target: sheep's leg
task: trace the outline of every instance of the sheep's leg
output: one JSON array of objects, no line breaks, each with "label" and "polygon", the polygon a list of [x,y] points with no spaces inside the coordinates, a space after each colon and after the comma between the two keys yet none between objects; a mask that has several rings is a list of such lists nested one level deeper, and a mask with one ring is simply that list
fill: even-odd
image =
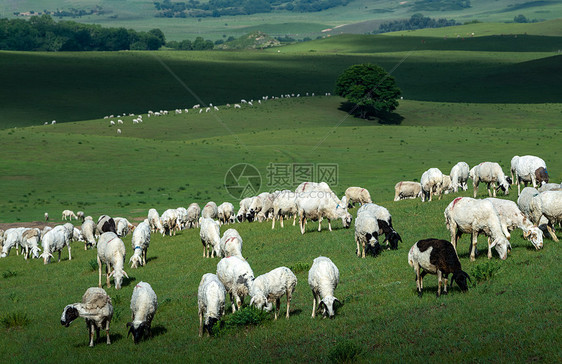
[{"label": "sheep's leg", "polygon": [[231,301],[232,309],[233,314],[235,311],[236,313],[235,300],[234,295],[231,293],[229,293]]},{"label": "sheep's leg", "polygon": [[98,255],[97,259],[99,274],[99,282],[98,287],[101,288],[102,288],[101,278],[102,274],[102,263],[99,256]]},{"label": "sheep's leg", "polygon": [[331,221],[332,220],[328,219],[328,224],[330,233],[332,230],[331,225]]},{"label": "sheep's leg", "polygon": [[438,282],[437,298],[438,297],[439,297],[441,293],[442,279],[442,274],[441,270],[437,270]]},{"label": "sheep's leg", "polygon": [[414,263],[414,267],[416,274],[416,279],[418,295],[421,299],[422,295],[422,288],[423,290],[422,283],[423,278],[420,274],[420,267],[418,263]]},{"label": "sheep's leg", "polygon": [[313,302],[312,313],[311,317],[314,318],[315,318],[317,302],[317,298],[315,293],[313,291]]},{"label": "sheep's leg", "polygon": [[108,321],[106,321],[105,329],[106,333],[106,344],[109,345],[111,344],[110,336],[109,332],[109,328],[110,322]]},{"label": "sheep's leg", "polygon": [[111,287],[110,282],[110,273],[111,269],[110,264],[109,262],[106,262],[106,285],[109,289]]},{"label": "sheep's leg", "polygon": [[492,258],[491,243],[491,239],[489,236],[487,240],[488,242],[488,259],[491,259]]},{"label": "sheep's leg", "polygon": [[203,335],[203,313],[201,310],[199,313],[199,324],[200,322],[199,329],[199,337],[202,337]]},{"label": "sheep's leg", "polygon": [[68,245],[69,259],[69,260],[73,259],[71,257],[71,247],[69,243]]},{"label": "sheep's leg", "polygon": [[478,191],[478,181],[476,177],[475,177],[473,181],[473,197],[476,198]]},{"label": "sheep's leg", "polygon": [[274,229],[275,225],[276,216],[274,213],[274,216],[272,220],[272,229]]},{"label": "sheep's leg", "polygon": [[58,262],[62,261],[61,260],[61,256],[62,250],[59,250],[58,253]]},{"label": "sheep's leg", "polygon": [[280,225],[282,229],[284,227],[283,220],[283,216],[282,213],[279,217],[280,221]]},{"label": "sheep's leg", "polygon": [[356,251],[357,257],[360,257],[361,253],[360,248],[360,246],[359,240],[356,235],[355,239],[357,246]]},{"label": "sheep's leg", "polygon": [[323,218],[321,216],[318,221],[319,224],[318,229],[319,233],[321,230],[321,226]]},{"label": "sheep's leg", "polygon": [[286,318],[289,319],[290,305],[290,304],[292,297],[292,293],[289,291],[287,291],[287,305]]},{"label": "sheep's leg", "polygon": [[93,323],[89,323],[89,332],[90,340],[89,345],[90,347],[94,347],[94,327]]},{"label": "sheep's leg", "polygon": [[547,230],[551,237],[555,242],[558,242],[559,240],[556,235],[555,231],[549,222],[547,225]]},{"label": "sheep's leg", "polygon": [[274,320],[277,320],[279,314],[280,308],[280,298],[276,298],[274,312]]},{"label": "sheep's leg", "polygon": [[304,234],[303,223],[305,219],[304,217],[300,216],[299,217],[299,225],[301,232],[301,234]]},{"label": "sheep's leg", "polygon": [[203,247],[203,258],[206,258],[206,245],[204,240],[202,238],[201,240]]},{"label": "sheep's leg", "polygon": [[296,222],[296,218],[297,216],[298,215],[294,214],[293,222],[293,226],[295,226]]},{"label": "sheep's leg", "polygon": [[444,292],[441,294],[446,295],[448,294],[447,288],[448,282],[448,274],[446,274],[443,276],[444,282]]},{"label": "sheep's leg", "polygon": [[144,249],[142,255],[143,265],[146,265],[146,260],[148,247]]},{"label": "sheep's leg", "polygon": [[470,259],[471,261],[475,261],[475,252],[477,244],[477,236],[478,236],[477,232],[473,232],[472,235],[472,239],[469,252],[470,252]]}]

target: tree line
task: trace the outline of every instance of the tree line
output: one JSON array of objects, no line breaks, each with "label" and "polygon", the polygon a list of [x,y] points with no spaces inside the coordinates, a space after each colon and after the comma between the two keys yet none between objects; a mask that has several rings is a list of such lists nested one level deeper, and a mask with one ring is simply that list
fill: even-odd
[{"label": "tree line", "polygon": [[463,23],[458,23],[452,19],[448,20],[443,18],[437,19],[433,18],[425,17],[420,13],[415,13],[417,14],[412,15],[410,19],[406,19],[386,22],[380,25],[378,30],[373,31],[373,34],[392,32],[396,31],[411,30],[421,29],[428,28],[436,28],[459,25]]}]

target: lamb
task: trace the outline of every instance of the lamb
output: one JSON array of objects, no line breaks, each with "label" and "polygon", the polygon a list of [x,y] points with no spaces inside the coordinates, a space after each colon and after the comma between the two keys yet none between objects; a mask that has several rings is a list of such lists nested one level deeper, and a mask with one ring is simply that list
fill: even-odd
[{"label": "lamb", "polygon": [[146,261],[147,251],[150,243],[151,233],[149,223],[147,218],[142,222],[141,222],[133,232],[132,238],[132,242],[133,254],[130,259],[131,268],[137,268],[139,265],[142,266],[146,265]]},{"label": "lamb", "polygon": [[128,335],[132,334],[134,342],[137,345],[144,335],[151,336],[151,324],[158,306],[157,296],[149,283],[141,281],[135,287],[131,299],[130,308],[132,312],[132,321],[127,323],[127,327],[129,327]]},{"label": "lamb", "polygon": [[318,231],[321,231],[321,224],[324,217],[328,220],[329,228],[331,232],[331,220],[340,218],[344,227],[349,228],[353,217],[347,212],[347,198],[344,196],[341,201],[322,191],[313,191],[309,192],[300,193],[296,201],[298,209],[301,234],[305,234],[307,219],[314,220],[312,221],[318,220],[319,224]]},{"label": "lamb", "polygon": [[218,256],[218,247],[220,243],[220,228],[218,222],[210,218],[206,218],[202,217],[199,221],[200,227],[200,235],[204,250],[203,255],[204,258],[209,258],[209,254],[212,259],[216,253]]},{"label": "lamb", "polygon": [[194,203],[190,204],[187,210],[187,224],[188,228],[199,227],[199,217],[201,214],[201,209],[197,203]]},{"label": "lamb", "polygon": [[441,171],[437,168],[431,168],[424,172],[421,177],[420,182],[422,190],[421,199],[424,203],[429,197],[429,201],[432,201],[432,197],[434,194],[438,196],[439,199],[441,199],[442,186],[443,180],[443,175]]},{"label": "lamb", "polygon": [[241,308],[245,296],[249,294],[249,290],[253,280],[254,280],[254,274],[248,262],[241,258],[236,256],[231,256],[221,259],[217,265],[216,275],[223,284],[230,297],[232,308],[232,312],[236,312],[236,307]]},{"label": "lamb", "polygon": [[68,305],[64,308],[61,318],[61,324],[67,328],[77,317],[84,317],[88,328],[90,341],[89,346],[94,347],[94,332],[95,330],[98,338],[100,329],[104,328],[106,332],[106,341],[107,345],[111,344],[109,332],[109,328],[113,313],[113,308],[111,299],[102,288],[92,287],[87,289],[82,298],[82,302]]},{"label": "lamb", "polygon": [[96,224],[90,219],[86,219],[81,226],[81,228],[82,234],[85,240],[84,248],[87,250],[88,246],[93,247],[97,246],[96,245],[95,234],[96,228]]},{"label": "lamb", "polygon": [[218,215],[218,208],[215,202],[211,201],[205,205],[205,206],[202,211],[202,212],[201,216],[205,218],[217,219]]},{"label": "lamb", "polygon": [[231,217],[234,216],[234,207],[232,203],[228,202],[225,202],[218,206],[218,218],[221,225],[227,224],[231,221]]},{"label": "lamb", "polygon": [[58,262],[60,262],[62,249],[66,246],[68,247],[69,256],[69,260],[71,260],[71,252],[70,239],[72,235],[73,229],[69,230],[68,228],[63,225],[59,225],[54,228],[46,233],[41,240],[43,252],[40,256],[44,259],[44,264],[49,264],[50,260],[53,256],[52,253],[57,252],[59,253],[58,258]]},{"label": "lamb", "polygon": [[[504,174],[499,164],[494,162],[484,162],[472,168],[470,175],[471,175],[473,179],[474,197],[475,199],[478,192],[478,186],[481,181],[487,184],[489,197],[496,197],[496,181],[499,185],[497,187],[503,189],[505,196],[509,194],[510,183]],[[492,187],[493,193],[491,192],[490,187]]]},{"label": "lamb", "polygon": [[[378,223],[376,218],[370,214],[363,213],[358,215],[355,221],[355,241],[357,245],[356,252],[357,256],[360,257],[365,258],[366,253],[374,256],[377,255],[380,250],[380,245],[378,241],[379,228]],[[361,246],[362,248],[362,254],[361,251]]]},{"label": "lamb", "polygon": [[536,156],[526,155],[518,158],[515,166],[516,178],[514,182],[517,184],[518,190],[518,194],[520,194],[521,181],[526,185],[531,182],[534,188],[544,183],[548,183],[549,178],[544,160]]},{"label": "lamb", "polygon": [[151,228],[151,232],[154,232],[159,231],[164,237],[165,233],[165,232],[161,222],[160,217],[156,209],[152,208],[148,210],[148,220]]},{"label": "lamb", "polygon": [[533,197],[530,204],[530,219],[534,224],[538,225],[542,216],[545,216],[548,221],[547,226],[547,230],[552,239],[557,242],[559,241],[553,227],[562,222],[562,191],[546,191]]},{"label": "lamb", "polygon": [[320,256],[314,259],[312,266],[309,271],[308,278],[308,283],[312,291],[313,299],[312,318],[315,317],[317,307],[322,310],[322,314],[324,317],[329,316],[332,320],[335,316],[335,311],[334,302],[341,303],[334,295],[334,292],[339,282],[339,271],[335,264],[327,257]]},{"label": "lamb", "polygon": [[225,310],[226,290],[224,285],[215,274],[207,273],[203,275],[198,288],[198,311],[200,324],[199,327],[199,336],[202,337],[205,330],[210,336],[212,333],[212,329],[216,322],[218,322],[223,315]]},{"label": "lamb", "polygon": [[83,211],[79,211],[76,213],[77,219],[81,219],[83,223],[85,216],[85,215]]},{"label": "lamb", "polygon": [[352,208],[357,201],[361,205],[368,203],[372,203],[371,197],[369,192],[367,189],[359,187],[350,187],[345,190],[345,195],[347,199],[349,208]]},{"label": "lamb", "polygon": [[385,234],[385,238],[383,242],[385,242],[389,245],[391,250],[396,250],[398,247],[398,243],[402,241],[400,236],[394,229],[392,223],[392,217],[389,211],[385,207],[372,203],[370,204],[366,204],[357,210],[357,215],[365,213],[369,214],[376,218],[379,228],[378,234]]},{"label": "lamb", "polygon": [[254,279],[249,291],[251,298],[250,304],[259,309],[270,311],[272,303],[275,302],[274,318],[277,320],[279,314],[281,297],[286,294],[287,298],[287,303],[286,318],[289,319],[290,305],[293,293],[297,284],[297,278],[293,272],[287,267],[279,267]]},{"label": "lamb", "polygon": [[178,207],[176,210],[177,217],[177,221],[176,223],[177,225],[179,230],[183,230],[186,226],[188,221],[188,215],[187,211],[188,210],[183,207]]},{"label": "lamb", "polygon": [[101,215],[98,220],[97,229],[97,231],[101,234],[107,232],[111,232],[116,233],[116,225],[114,219],[110,217],[107,215]]},{"label": "lamb", "polygon": [[242,253],[242,249],[243,241],[240,235],[237,230],[233,229],[228,229],[223,235],[221,239],[219,244],[214,247],[218,251],[214,252],[219,256],[223,257],[236,256],[243,258]]},{"label": "lamb", "polygon": [[134,230],[135,226],[129,222],[126,218],[120,217],[115,217],[114,220],[116,228],[116,233],[119,237],[123,237],[127,236],[129,232]]},{"label": "lamb", "polygon": [[531,242],[537,250],[541,249],[543,245],[543,233],[538,227],[533,225],[521,211],[515,202],[508,200],[493,198],[485,198],[494,205],[499,215],[502,225],[506,226],[507,230],[510,232],[516,228],[523,230],[523,237]]},{"label": "lamb", "polygon": [[417,182],[411,181],[400,181],[395,186],[395,194],[394,201],[398,201],[404,199],[414,199],[420,197],[422,193],[421,184]]},{"label": "lamb", "polygon": [[288,218],[293,215],[293,227],[296,223],[296,219],[298,212],[298,207],[296,201],[296,194],[289,190],[284,190],[274,199],[273,204],[272,230],[274,228],[276,219],[279,219],[281,227],[283,228],[283,219],[284,217]]},{"label": "lamb", "polygon": [[441,286],[444,285],[444,289],[443,294],[447,294],[447,287],[448,275],[452,273],[451,286],[453,282],[457,283],[462,292],[468,291],[467,278],[470,280],[469,275],[461,269],[461,264],[454,247],[449,241],[436,239],[424,239],[417,242],[412,246],[408,254],[408,264],[413,267],[416,274],[416,279],[418,295],[421,299],[423,288],[423,277],[428,273],[438,275],[438,284],[437,297],[441,296]]},{"label": "lamb", "polygon": [[73,211],[69,210],[63,210],[62,215],[62,220],[67,220],[67,217],[70,221],[73,218],[77,220],[78,219],[77,215],[75,215]]},{"label": "lamb", "polygon": [[20,243],[23,250],[24,248],[24,258],[27,260],[31,254],[33,258],[39,258],[39,252],[42,250],[38,246],[40,239],[41,235],[41,231],[37,228],[30,228],[23,231]]},{"label": "lamb", "polygon": [[459,197],[452,201],[447,207],[444,212],[447,227],[451,234],[451,242],[457,251],[457,243],[463,233],[472,233],[472,240],[470,248],[470,257],[471,261],[475,261],[475,253],[478,235],[483,232],[488,238],[488,258],[491,259],[492,255],[491,248],[495,247],[501,259],[506,260],[508,251],[512,248],[509,242],[510,235],[506,226],[501,224],[501,221],[497,211],[491,202],[486,200],[478,200],[466,197]]},{"label": "lamb", "polygon": [[106,284],[108,288],[111,287],[110,279],[113,275],[114,279],[115,287],[118,291],[121,287],[123,276],[129,278],[123,267],[126,253],[123,241],[113,232],[106,232],[101,235],[97,245],[97,258],[99,274],[99,281],[98,285],[101,289],[102,264],[106,263]]},{"label": "lamb", "polygon": [[164,230],[164,235],[167,233],[171,236],[176,234],[176,230],[178,230],[177,221],[177,213],[176,209],[166,209],[160,218],[162,226]]},{"label": "lamb", "polygon": [[452,168],[450,172],[451,183],[453,192],[457,193],[460,187],[465,192],[468,188],[467,182],[469,175],[469,165],[465,162],[460,161],[454,166]]}]

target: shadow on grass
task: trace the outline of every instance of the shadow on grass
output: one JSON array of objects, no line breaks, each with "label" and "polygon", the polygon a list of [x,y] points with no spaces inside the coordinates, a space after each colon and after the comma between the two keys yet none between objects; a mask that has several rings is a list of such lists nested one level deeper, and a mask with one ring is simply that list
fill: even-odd
[{"label": "shadow on grass", "polygon": [[[100,334],[99,337],[95,336],[94,339],[94,345],[95,347],[99,345],[106,345],[106,341],[105,330],[100,330]],[[113,344],[123,339],[123,335],[122,335],[118,333],[113,333],[111,332],[112,328],[110,325],[110,336],[111,344]],[[88,347],[89,347],[89,335],[87,334],[87,330],[84,330],[84,336],[86,339],[82,342],[73,346],[77,348]]]},{"label": "shadow on grass", "polygon": [[[383,125],[400,125],[404,119],[403,116],[395,112],[383,112],[375,113],[371,107],[370,109],[367,118],[362,120],[369,121],[373,121]],[[354,110],[356,104],[349,102],[342,102],[338,109],[352,115],[357,118],[360,118],[359,114],[357,109]]]},{"label": "shadow on grass", "polygon": [[156,326],[151,328],[151,331],[152,337],[155,337],[166,334],[167,333],[167,329],[163,326],[162,325],[158,325]]},{"label": "shadow on grass", "polygon": [[157,260],[158,258],[158,256],[153,256],[146,259],[147,263],[153,261],[153,260]]}]

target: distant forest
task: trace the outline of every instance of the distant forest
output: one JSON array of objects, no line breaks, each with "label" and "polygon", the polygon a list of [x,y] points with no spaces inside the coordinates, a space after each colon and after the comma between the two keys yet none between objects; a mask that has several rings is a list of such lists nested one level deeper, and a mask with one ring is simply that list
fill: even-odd
[{"label": "distant forest", "polygon": [[316,12],[339,6],[345,6],[352,0],[212,0],[202,3],[197,0],[190,0],[186,2],[166,0],[159,2],[154,2],[154,6],[158,11],[157,17],[213,17],[241,15],[245,15],[259,13],[267,13],[276,10],[284,10],[298,12]]},{"label": "distant forest", "polygon": [[161,30],[153,29],[147,32],[138,32],[132,29],[118,28],[104,28],[98,25],[83,24],[71,21],[62,21],[56,22],[48,14],[39,16],[32,16],[29,20],[19,19],[0,19],[0,49],[5,50],[30,51],[107,51],[130,50],[156,50],[165,44],[165,37]]},{"label": "distant forest", "polygon": [[386,22],[380,25],[378,30],[373,31],[374,34],[392,32],[396,31],[411,30],[421,29],[428,28],[436,28],[459,25],[463,23],[458,23],[452,19],[448,20],[443,18],[437,19],[425,17],[420,13],[415,13],[417,14],[412,15],[410,19],[398,20],[394,21]]}]

